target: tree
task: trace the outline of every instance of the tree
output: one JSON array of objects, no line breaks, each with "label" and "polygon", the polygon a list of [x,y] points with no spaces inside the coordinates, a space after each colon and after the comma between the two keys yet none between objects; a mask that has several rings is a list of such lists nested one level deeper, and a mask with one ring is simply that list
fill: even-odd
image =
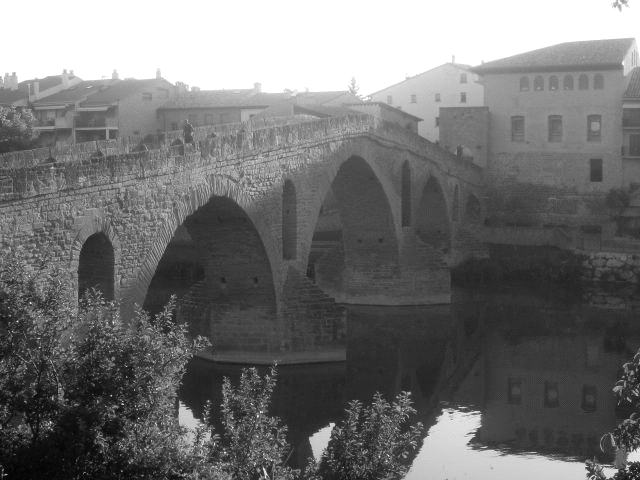
[{"label": "tree", "polygon": [[30,109],[19,109],[15,107],[4,107],[0,106],[0,153],[18,150],[33,148],[38,134],[34,131],[33,126],[35,119]]},{"label": "tree", "polygon": [[[628,417],[624,420],[610,433],[603,436],[601,440],[601,447],[607,444],[616,449],[619,455],[626,458],[626,454],[634,451],[640,448],[640,348],[631,361],[624,364],[621,376],[612,389],[618,398],[619,406],[630,413]],[[640,462],[623,463],[611,480],[640,480]],[[587,476],[588,480],[603,480],[607,479],[602,467],[595,460],[586,462]]]},{"label": "tree", "polygon": [[357,85],[355,77],[352,77],[350,82],[348,86],[349,93],[350,93],[359,97],[358,92],[360,88],[359,85]]},{"label": "tree", "polygon": [[625,7],[629,7],[629,0],[614,0],[611,7],[616,8],[620,11],[622,11],[623,6]]}]

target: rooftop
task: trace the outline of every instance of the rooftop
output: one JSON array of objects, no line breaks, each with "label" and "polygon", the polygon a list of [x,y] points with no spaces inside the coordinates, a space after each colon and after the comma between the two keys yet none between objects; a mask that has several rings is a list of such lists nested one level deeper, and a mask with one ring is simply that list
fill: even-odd
[{"label": "rooftop", "polygon": [[596,40],[569,42],[559,44],[527,52],[482,64],[471,69],[475,73],[481,74],[490,73],[511,73],[535,71],[554,71],[577,70],[606,69],[621,69],[624,57],[635,42],[635,38]]},{"label": "rooftop", "polygon": [[146,79],[140,80],[132,79],[116,80],[106,88],[92,95],[80,103],[82,107],[86,107],[112,105],[129,96],[160,84],[165,84],[167,88],[173,87],[169,82],[163,79],[157,79]]},{"label": "rooftop", "polygon": [[46,97],[32,103],[36,109],[40,106],[53,105],[67,105],[75,103],[84,99],[90,95],[94,94],[102,89],[106,88],[110,84],[118,80],[98,80],[84,81],[67,89],[61,91],[57,93]]},{"label": "rooftop", "polygon": [[448,62],[428,70],[416,75],[408,77],[406,79],[384,88],[378,91],[371,93],[370,96],[379,94],[389,89],[397,86],[425,75],[435,72],[435,71],[448,66],[457,68],[461,70],[468,71],[471,69],[471,65],[455,63]]},{"label": "rooftop", "polygon": [[629,99],[633,99],[640,100],[640,67],[635,67],[629,75],[629,82],[626,90],[622,98]]}]

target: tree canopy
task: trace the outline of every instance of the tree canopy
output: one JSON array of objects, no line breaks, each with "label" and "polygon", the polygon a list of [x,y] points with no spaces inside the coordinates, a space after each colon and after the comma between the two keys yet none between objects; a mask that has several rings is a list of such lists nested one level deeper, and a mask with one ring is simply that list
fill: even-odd
[{"label": "tree canopy", "polygon": [[30,109],[21,109],[14,107],[4,107],[0,106],[0,153],[18,150],[33,148],[35,139],[37,135],[33,128],[35,118]]}]

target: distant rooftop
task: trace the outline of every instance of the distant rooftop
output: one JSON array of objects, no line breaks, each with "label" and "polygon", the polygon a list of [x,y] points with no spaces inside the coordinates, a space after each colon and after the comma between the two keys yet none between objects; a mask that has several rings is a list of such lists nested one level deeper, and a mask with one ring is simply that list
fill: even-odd
[{"label": "distant rooftop", "polygon": [[80,101],[89,96],[105,88],[110,84],[118,81],[109,79],[107,80],[96,80],[84,81],[69,88],[39,100],[33,102],[34,107],[50,105],[68,105]]},{"label": "distant rooftop", "polygon": [[605,69],[621,69],[624,58],[635,41],[634,37],[617,39],[580,41],[563,43],[531,51],[489,62],[473,67],[472,71],[479,74],[490,73],[511,73],[535,71],[553,71],[576,70]]},{"label": "distant rooftop", "polygon": [[635,67],[631,72],[629,76],[629,82],[626,90],[622,98],[631,99],[640,100],[640,67]]},{"label": "distant rooftop", "polygon": [[81,107],[103,106],[112,105],[125,98],[131,95],[152,87],[160,83],[164,83],[168,88],[173,87],[169,82],[163,79],[157,79],[144,79],[140,80],[134,79],[115,80],[105,88],[97,93],[93,94],[81,103]]},{"label": "distant rooftop", "polygon": [[445,63],[413,76],[408,76],[403,80],[368,95],[371,96],[376,95],[386,91],[387,90],[402,84],[433,72],[446,66],[451,66],[463,70],[467,71],[471,69],[471,65],[456,63],[448,62],[450,63]]}]

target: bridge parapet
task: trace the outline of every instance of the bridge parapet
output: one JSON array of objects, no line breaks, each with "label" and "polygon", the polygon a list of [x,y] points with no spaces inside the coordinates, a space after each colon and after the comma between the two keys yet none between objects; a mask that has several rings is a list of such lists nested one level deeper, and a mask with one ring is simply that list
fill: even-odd
[{"label": "bridge parapet", "polygon": [[[168,173],[215,162],[219,163],[221,167],[238,165],[246,156],[257,155],[273,150],[299,147],[310,143],[331,141],[368,132],[376,127],[376,119],[366,114],[355,114],[295,124],[256,129],[229,129],[227,135],[212,137],[208,128],[197,129],[195,145],[171,146],[167,144],[156,150],[129,153],[129,145],[124,142],[118,144],[118,140],[80,144],[69,150],[62,149],[57,153],[66,152],[62,162],[53,162],[48,149],[42,149],[15,153],[9,165],[0,169],[0,201],[8,201],[57,191],[117,183],[154,174]],[[44,154],[43,150],[47,153],[44,163],[37,163]]]}]

